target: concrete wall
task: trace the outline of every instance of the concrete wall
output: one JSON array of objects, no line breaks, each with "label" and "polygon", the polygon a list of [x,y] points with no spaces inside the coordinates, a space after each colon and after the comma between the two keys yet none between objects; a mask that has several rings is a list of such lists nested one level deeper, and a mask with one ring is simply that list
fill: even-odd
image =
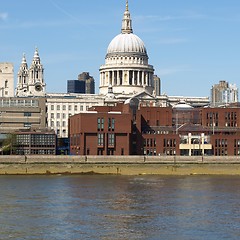
[{"label": "concrete wall", "polygon": [[205,164],[214,163],[240,163],[240,156],[190,156],[192,157],[186,156],[90,156],[92,155],[86,156],[81,156],[73,155],[75,156],[57,155],[0,155],[0,163],[14,163],[18,164],[19,163],[110,163],[108,164],[115,163],[122,163],[126,164],[139,163],[159,163],[157,164],[172,163],[174,164],[179,163],[201,163]]},{"label": "concrete wall", "polygon": [[163,157],[125,156],[56,156],[35,156],[0,156],[0,174],[109,174],[132,175],[157,174],[162,175],[183,175],[206,174],[214,175],[218,174],[233,175],[240,175],[240,157],[192,157],[169,156]]}]

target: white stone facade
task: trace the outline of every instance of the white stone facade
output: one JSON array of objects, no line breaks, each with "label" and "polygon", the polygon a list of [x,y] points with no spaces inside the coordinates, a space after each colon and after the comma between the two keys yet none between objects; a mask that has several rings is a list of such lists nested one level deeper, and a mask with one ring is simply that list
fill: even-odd
[{"label": "white stone facade", "polygon": [[104,98],[98,95],[90,94],[47,94],[46,100],[47,112],[47,126],[52,129],[54,129],[58,137],[63,138],[68,138],[68,118],[73,115],[78,113],[87,111],[89,107],[101,105],[100,106],[104,105]]},{"label": "white stone facade", "polygon": [[14,97],[14,67],[12,63],[4,62],[2,63],[0,63],[0,97]]}]

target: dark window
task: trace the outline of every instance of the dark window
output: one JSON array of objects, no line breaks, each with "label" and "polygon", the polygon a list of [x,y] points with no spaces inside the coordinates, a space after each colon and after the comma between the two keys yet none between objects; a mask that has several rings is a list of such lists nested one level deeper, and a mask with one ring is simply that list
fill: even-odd
[{"label": "dark window", "polygon": [[28,117],[31,116],[31,112],[24,112],[24,116]]}]

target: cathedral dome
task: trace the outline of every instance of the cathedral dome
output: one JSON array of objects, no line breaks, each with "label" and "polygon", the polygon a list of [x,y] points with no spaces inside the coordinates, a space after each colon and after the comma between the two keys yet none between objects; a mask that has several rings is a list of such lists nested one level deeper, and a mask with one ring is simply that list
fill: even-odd
[{"label": "cathedral dome", "polygon": [[111,94],[126,95],[131,96],[141,92],[145,91],[152,94],[154,88],[153,83],[153,75],[154,71],[153,66],[148,64],[148,57],[146,48],[143,41],[139,37],[133,33],[131,16],[128,7],[128,0],[126,0],[126,6],[124,14],[122,21],[121,33],[114,37],[108,46],[107,51],[105,58],[105,65],[100,66],[100,87],[99,85],[100,94],[103,94],[109,96],[108,87],[111,86],[112,92]]},{"label": "cathedral dome", "polygon": [[120,33],[122,34],[117,35],[110,43],[107,50],[107,54],[126,53],[134,53],[147,54],[147,52],[143,41],[136,35],[132,33],[127,33],[129,34],[124,33]]}]

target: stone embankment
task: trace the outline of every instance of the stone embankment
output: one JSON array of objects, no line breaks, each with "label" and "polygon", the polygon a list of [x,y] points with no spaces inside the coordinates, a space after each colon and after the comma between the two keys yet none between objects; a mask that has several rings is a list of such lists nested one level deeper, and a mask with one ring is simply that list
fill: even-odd
[{"label": "stone embankment", "polygon": [[2,155],[0,158],[0,174],[79,174],[102,174],[125,175],[141,175],[148,174],[171,175],[187,175],[204,174],[219,175],[217,174],[226,175],[240,175],[240,157],[234,156],[214,157],[216,156],[194,156],[190,157],[186,156],[50,156],[36,155],[6,156]]}]

